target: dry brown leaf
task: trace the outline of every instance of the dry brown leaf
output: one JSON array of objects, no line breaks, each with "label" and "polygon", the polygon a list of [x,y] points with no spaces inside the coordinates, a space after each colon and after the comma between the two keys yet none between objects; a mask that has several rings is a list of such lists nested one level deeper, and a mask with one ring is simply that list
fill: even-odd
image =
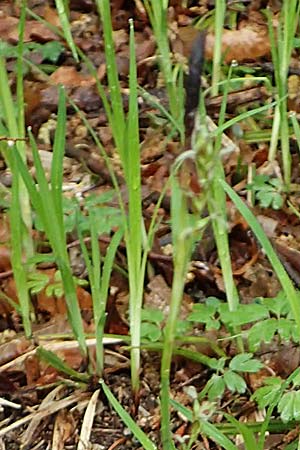
[{"label": "dry brown leaf", "polygon": [[62,410],[58,412],[55,420],[52,441],[52,450],[64,450],[66,441],[73,435],[76,429],[76,424],[73,415],[69,412],[65,410]]},{"label": "dry brown leaf", "polygon": [[[239,30],[224,30],[222,37],[222,52],[224,55],[225,62],[229,63],[233,60],[240,62],[246,60],[250,60],[270,54],[270,44],[267,31],[263,30],[259,32],[249,28],[244,28]],[[208,34],[206,40],[206,56],[209,60],[213,58],[214,43],[215,39],[213,34]]]},{"label": "dry brown leaf", "polygon": [[79,86],[82,87],[89,87],[95,85],[95,80],[92,76],[83,75],[76,71],[75,67],[71,66],[60,66],[56,71],[51,74],[50,79],[54,84],[62,84],[66,87],[74,88]]},{"label": "dry brown leaf", "polygon": [[[26,22],[25,29],[24,38],[24,42],[28,42],[32,40],[35,40],[39,42],[45,42],[54,40],[58,40],[57,36],[43,24],[34,20],[30,20]],[[18,43],[18,38],[19,34],[18,27],[19,19],[14,17],[3,15],[5,16],[0,16],[0,38],[11,43]]]},{"label": "dry brown leaf", "polygon": [[[270,52],[270,43],[268,35],[268,31],[265,26],[255,27],[255,28],[250,25],[236,30],[223,30],[222,41],[222,52],[224,56],[224,62],[229,63],[233,60],[240,62],[247,60],[251,60],[268,55]],[[179,35],[183,45],[183,52],[185,56],[189,56],[194,40],[199,32],[192,27],[186,27],[179,29]],[[213,55],[215,39],[215,35],[209,32],[206,38],[206,43],[205,54],[206,58],[210,60],[213,59]]]}]

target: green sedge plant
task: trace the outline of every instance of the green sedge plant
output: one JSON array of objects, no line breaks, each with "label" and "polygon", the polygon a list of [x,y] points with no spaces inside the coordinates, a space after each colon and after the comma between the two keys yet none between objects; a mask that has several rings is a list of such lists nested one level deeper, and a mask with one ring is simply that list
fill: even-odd
[{"label": "green sedge plant", "polygon": [[214,23],[215,41],[213,57],[212,82],[212,95],[214,96],[218,95],[219,89],[219,85],[221,74],[222,49],[222,37],[224,25],[226,9],[226,0],[216,0],[215,6],[214,17]]},{"label": "green sedge plant", "polygon": [[192,214],[188,211],[187,196],[180,186],[175,171],[171,178],[172,184],[171,207],[172,234],[173,254],[173,262],[174,268],[170,307],[169,312],[164,330],[163,345],[161,364],[161,391],[160,395],[161,413],[161,436],[163,449],[166,450],[175,448],[172,439],[172,434],[170,428],[170,408],[169,399],[171,362],[173,353],[176,335],[176,327],[184,290],[186,277],[194,243],[196,239],[196,232],[201,233],[209,219],[199,219],[198,214]]},{"label": "green sedge plant", "polygon": [[106,0],[101,2],[97,0],[97,6],[103,25],[107,73],[110,92],[111,106],[107,106],[108,117],[117,149],[120,156],[124,172],[129,197],[128,206],[128,217],[125,216],[125,238],[127,254],[130,298],[129,302],[130,322],[130,330],[132,342],[131,361],[132,386],[136,396],[139,387],[140,353],[140,336],[141,314],[143,294],[143,287],[146,264],[146,257],[142,256],[148,251],[144,247],[144,240],[145,232],[142,214],[141,189],[140,156],[137,87],[136,65],[135,54],[133,21],[130,22],[130,62],[129,85],[130,92],[129,99],[129,109],[127,118],[125,115],[118,76],[112,33],[110,3]]},{"label": "green sedge plant", "polygon": [[104,355],[103,338],[106,315],[106,306],[107,296],[109,289],[109,283],[115,255],[123,234],[123,230],[122,226],[115,232],[107,249],[102,268],[102,259],[99,247],[99,231],[97,225],[96,213],[90,208],[89,213],[91,244],[91,255],[90,255],[82,233],[79,226],[77,227],[79,235],[81,249],[83,254],[87,269],[93,304],[93,313],[95,329],[96,343],[96,371],[97,375],[102,376],[104,367]]},{"label": "green sedge plant", "polygon": [[168,36],[168,12],[169,0],[163,0],[159,1],[153,0],[144,0],[144,5],[148,15],[153,31],[155,37],[158,50],[158,56],[159,66],[162,72],[168,96],[169,104],[169,112],[176,124],[177,131],[179,132],[181,142],[184,143],[184,117],[183,98],[179,94],[181,87],[180,73],[182,73],[181,68],[174,66],[171,58],[171,54]]},{"label": "green sedge plant", "polygon": [[299,20],[300,8],[300,4],[299,0],[284,0],[283,5],[281,9],[279,23],[275,33],[273,22],[273,17],[271,11],[267,9],[265,12],[267,16],[271,47],[272,59],[274,65],[276,86],[277,90],[277,95],[280,100],[275,110],[272,132],[272,137],[269,150],[269,160],[271,161],[275,159],[277,151],[278,138],[280,138],[282,155],[284,180],[288,189],[289,189],[291,178],[291,160],[289,138],[289,129],[287,107],[287,83],[288,73],[294,42],[294,38]]},{"label": "green sedge plant", "polygon": [[[24,108],[23,83],[22,58],[23,54],[23,38],[25,26],[25,6],[23,3],[19,24],[19,42],[17,52],[17,63],[16,68],[17,78],[16,101],[14,101],[10,88],[6,68],[6,60],[0,52],[0,102],[2,113],[0,116],[0,134],[8,137],[8,141],[1,142],[1,150],[12,173],[13,179],[10,213],[11,237],[11,246],[12,252],[11,259],[25,334],[28,339],[31,335],[31,304],[27,284],[27,273],[31,268],[24,265],[24,258],[26,263],[33,256],[34,248],[31,233],[32,226],[31,211],[29,196],[22,179],[15,164],[13,153],[17,152],[23,162],[26,158],[25,131]],[[10,146],[9,139],[12,139]]]},{"label": "green sedge plant", "polygon": [[35,184],[24,162],[16,151],[13,154],[14,164],[21,175],[28,191],[32,205],[36,213],[39,217],[50,243],[54,255],[54,259],[61,273],[67,306],[68,316],[72,329],[78,341],[83,356],[87,357],[87,350],[81,315],[67,249],[66,242],[66,235],[63,217],[62,185],[63,169],[63,161],[65,143],[66,127],[66,109],[65,94],[62,87],[59,92],[58,119],[53,148],[53,157],[50,178],[50,187],[39,156],[37,145],[31,132],[29,129],[29,135],[30,141],[36,173],[37,187]]},{"label": "green sedge plant", "polygon": [[[237,310],[239,302],[239,297],[234,283],[231,265],[231,261],[228,237],[226,203],[226,196],[221,191],[218,181],[219,178],[224,179],[225,177],[224,170],[221,158],[222,142],[222,135],[218,134],[215,139],[213,145],[213,154],[210,155],[211,163],[217,161],[211,175],[208,170],[205,179],[208,179],[208,186],[207,205],[211,218],[221,267],[223,276],[228,305],[231,311]],[[218,129],[222,127],[225,122],[225,118],[226,108],[232,70],[236,63],[232,63],[229,70],[227,83],[224,86],[223,98],[219,115]],[[199,171],[199,180],[202,180],[202,175]],[[240,342],[240,348],[242,351],[242,346]],[[208,160],[209,155],[205,156]]]}]

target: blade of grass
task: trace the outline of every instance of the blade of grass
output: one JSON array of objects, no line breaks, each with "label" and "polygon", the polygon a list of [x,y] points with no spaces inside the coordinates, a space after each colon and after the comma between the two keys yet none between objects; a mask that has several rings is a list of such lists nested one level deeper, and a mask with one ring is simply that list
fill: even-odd
[{"label": "blade of grass", "polygon": [[65,2],[62,0],[55,0],[56,7],[65,38],[76,62],[79,62],[79,60],[75,44],[72,36],[70,23],[69,21],[67,8],[66,10],[65,6]]},{"label": "blade of grass", "polygon": [[47,362],[53,367],[60,372],[64,373],[69,376],[81,382],[87,383],[89,380],[89,375],[80,373],[72,368],[67,364],[58,356],[54,352],[47,350],[42,347],[38,347],[36,351],[37,356]]},{"label": "blade of grass", "polygon": [[[168,1],[164,0],[160,1],[152,0],[144,0],[144,5],[148,14],[155,37],[158,48],[159,56],[159,62],[164,78],[168,95],[170,112],[174,119],[178,121],[183,110],[183,102],[181,105],[177,96],[177,90],[176,79],[174,79],[171,57],[168,39],[168,25],[167,21],[168,11]],[[183,121],[180,122],[181,137],[183,138]]]},{"label": "blade of grass", "polygon": [[[12,258],[12,266],[18,294],[24,328],[26,337],[31,337],[30,304],[30,299],[27,286],[27,266],[23,263],[33,255],[33,244],[31,236],[31,212],[28,194],[18,173],[16,165],[14,163],[11,153],[17,152],[24,161],[26,160],[25,145],[24,141],[19,141],[11,148],[7,147],[4,155],[13,175],[12,202],[10,210]],[[24,126],[23,76],[22,64],[23,46],[23,39],[25,24],[25,1],[22,6],[19,24],[19,37],[17,67],[17,101],[14,103],[5,66],[5,59],[0,55],[0,104],[2,108],[2,114],[9,136],[13,138],[24,138],[25,133]]]},{"label": "blade of grass", "polygon": [[173,251],[173,259],[174,269],[171,298],[169,313],[164,330],[163,350],[161,364],[161,391],[160,395],[161,409],[161,437],[163,449],[168,450],[175,448],[172,439],[170,425],[169,393],[170,383],[170,372],[172,355],[175,339],[175,330],[183,294],[187,270],[191,255],[194,238],[193,233],[194,229],[192,216],[188,212],[187,200],[179,186],[175,175],[173,174],[171,180],[172,185],[171,206],[172,233]]},{"label": "blade of grass", "polygon": [[141,271],[142,243],[142,229],[143,223],[142,210],[141,187],[140,153],[139,136],[138,104],[137,95],[137,80],[133,20],[130,20],[130,45],[129,104],[126,144],[126,158],[127,174],[126,181],[129,198],[128,226],[125,232],[128,264],[130,293],[130,301],[129,305],[130,317],[130,328],[132,348],[131,353],[131,368],[132,386],[135,393],[137,393],[139,386],[140,354],[140,333],[144,275]]},{"label": "blade of grass", "polygon": [[291,173],[291,159],[289,141],[288,119],[286,93],[287,95],[287,80],[289,67],[293,46],[294,37],[299,20],[300,8],[300,4],[299,0],[284,0],[281,10],[279,24],[276,30],[276,39],[275,37],[272,14],[270,10],[265,10],[265,14],[267,15],[272,57],[273,62],[277,92],[278,96],[282,100],[276,109],[275,118],[273,122],[272,139],[269,152],[269,160],[273,160],[276,154],[278,135],[280,134],[284,179],[287,187],[289,189]]},{"label": "blade of grass", "polygon": [[157,450],[156,446],[141,429],[122,406],[118,401],[109,388],[102,379],[99,382],[102,388],[104,393],[108,400],[111,405],[118,414],[121,419],[131,431],[135,437],[140,443],[145,450]]},{"label": "blade of grass", "polygon": [[276,274],[289,301],[298,330],[300,334],[300,295],[295,289],[293,284],[266,235],[265,234],[262,227],[259,223],[254,215],[230,186],[221,178],[219,182],[226,193],[232,200],[239,211],[245,219],[263,248]]},{"label": "blade of grass", "polygon": [[[18,152],[13,152],[14,162],[18,171],[22,177],[30,196],[31,201],[33,206],[40,218],[54,253],[62,278],[67,306],[69,320],[82,352],[85,357],[87,355],[87,351],[83,326],[74,283],[69,261],[65,238],[65,232],[62,220],[61,202],[56,200],[60,189],[58,186],[54,186],[55,191],[50,190],[46,176],[41,163],[37,147],[32,133],[29,131],[30,142],[33,154],[33,158],[36,171],[36,177],[38,185],[37,189],[27,168]],[[55,139],[59,139],[64,149],[64,143],[61,142],[61,130],[65,126],[59,123],[64,117],[65,101],[60,98],[65,95],[63,89],[60,89],[59,96],[60,96],[58,116],[58,124]],[[53,163],[55,167],[62,166],[62,161],[63,153],[55,143],[56,152],[53,155]],[[57,181],[59,177],[54,176],[53,181]],[[54,161],[57,157],[58,161]]]},{"label": "blade of grass", "polygon": [[[219,258],[221,266],[227,300],[230,311],[235,311],[239,304],[239,299],[236,287],[234,282],[232,270],[230,253],[228,235],[228,231],[226,205],[226,196],[218,182],[219,178],[225,179],[224,170],[220,156],[222,141],[222,135],[220,134],[216,136],[214,147],[214,153],[217,157],[210,191],[210,195],[208,195],[208,207],[210,214],[214,231]],[[230,81],[233,67],[232,63],[228,73],[227,84],[225,84],[219,117],[218,128],[222,127],[225,121],[225,117]],[[240,339],[240,350],[242,350],[242,342]],[[235,334],[239,332],[239,330],[234,330]],[[208,180],[211,174],[207,174]]]},{"label": "blade of grass", "polygon": [[[210,423],[203,419],[200,422],[200,431],[219,445],[223,448],[227,450],[236,450],[236,446],[223,434],[222,430],[220,430],[214,425]],[[194,415],[192,411],[181,404],[178,401],[171,399],[170,402],[171,405],[184,416],[192,423],[196,422],[195,421]]]},{"label": "blade of grass", "polygon": [[63,230],[63,206],[62,202],[63,198],[62,192],[63,176],[63,161],[65,145],[66,127],[67,118],[66,115],[66,100],[63,86],[60,89],[58,105],[58,110],[57,125],[53,147],[53,155],[51,169],[50,179],[52,196],[56,213],[56,217],[59,222],[60,229]]},{"label": "blade of grass", "polygon": [[[18,298],[21,310],[22,321],[26,338],[30,338],[32,333],[31,326],[30,313],[31,305],[27,283],[27,274],[24,266],[22,244],[22,233],[24,226],[22,220],[19,199],[19,178],[17,168],[13,163],[11,169],[13,174],[12,195],[11,200],[10,213],[9,215],[10,219],[11,239],[12,243],[11,248],[11,260],[14,276],[14,280],[17,288]],[[17,151],[14,147],[11,151]]]},{"label": "blade of grass", "polygon": [[212,83],[212,95],[214,96],[218,95],[220,77],[221,73],[222,44],[222,38],[225,16],[226,8],[226,4],[225,0],[216,0],[215,7],[215,24],[214,28],[215,34],[215,39],[213,60]]},{"label": "blade of grass", "polygon": [[[102,22],[105,44],[106,65],[112,111],[113,128],[112,126],[114,139],[122,160],[124,164],[125,154],[124,144],[125,124],[125,118],[118,76],[118,71],[115,56],[114,42],[113,40],[111,20],[110,4],[109,0],[96,0],[96,3]],[[127,167],[125,163],[123,167]]]}]

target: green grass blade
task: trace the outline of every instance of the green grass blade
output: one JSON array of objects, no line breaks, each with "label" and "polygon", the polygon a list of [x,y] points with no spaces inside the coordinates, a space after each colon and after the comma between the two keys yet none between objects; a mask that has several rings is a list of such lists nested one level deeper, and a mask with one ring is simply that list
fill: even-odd
[{"label": "green grass blade", "polygon": [[246,450],[251,450],[257,448],[257,442],[255,438],[254,432],[249,428],[248,428],[247,424],[242,423],[237,420],[232,416],[228,415],[230,414],[225,414],[225,417],[231,424],[235,426],[238,431],[243,437]]},{"label": "green grass blade", "polygon": [[63,0],[55,0],[56,7],[59,17],[61,25],[63,30],[64,36],[72,52],[72,54],[76,62],[79,62],[78,54],[76,48],[76,46],[73,39],[71,31],[70,23],[68,17],[67,11],[65,7],[65,4]]},{"label": "green grass blade", "polygon": [[226,4],[225,0],[216,0],[215,9],[215,28],[214,26],[215,34],[215,39],[213,61],[212,84],[212,95],[214,96],[218,95],[220,77],[221,75],[221,70],[222,48],[222,37],[226,8]]},{"label": "green grass blade", "polygon": [[124,114],[122,98],[118,76],[118,70],[116,62],[114,44],[112,32],[112,25],[110,8],[110,4],[109,0],[96,0],[96,4],[102,21],[104,35],[105,47],[106,65],[112,110],[113,127],[112,128],[113,135],[119,152],[120,152],[121,160],[124,161],[124,151],[125,116]]},{"label": "green grass blade", "polygon": [[[12,171],[15,175],[13,178],[11,203],[9,215],[10,219],[11,238],[12,242],[11,249],[11,259],[14,275],[14,280],[16,284],[20,308],[21,312],[25,335],[29,339],[32,333],[30,315],[31,304],[28,289],[26,268],[24,267],[22,241],[22,233],[25,226],[22,220],[19,199],[19,177],[17,174],[16,165],[11,166]],[[17,152],[15,148],[11,150]]]},{"label": "green grass blade", "polygon": [[90,377],[86,374],[79,373],[79,372],[73,369],[68,365],[58,356],[53,352],[45,349],[42,347],[38,347],[36,351],[37,355],[40,359],[42,359],[47,362],[58,371],[64,373],[69,376],[75,379],[76,380],[87,383],[88,382]]},{"label": "green grass blade", "polygon": [[109,287],[109,283],[111,275],[115,255],[121,240],[124,233],[124,231],[121,227],[119,230],[115,232],[107,249],[105,257],[103,266],[100,293],[100,298],[106,299]]},{"label": "green grass blade", "polygon": [[142,301],[142,287],[144,278],[144,274],[141,270],[142,244],[142,223],[143,219],[142,214],[141,187],[140,151],[139,138],[138,104],[137,93],[137,81],[135,51],[134,34],[133,21],[130,21],[130,62],[129,85],[130,94],[129,97],[129,107],[126,131],[126,136],[125,173],[129,198],[128,226],[126,228],[125,235],[127,252],[129,275],[130,299],[130,331],[132,340],[131,361],[131,372],[133,391],[137,393],[139,385],[140,355],[140,333]]},{"label": "green grass blade", "polygon": [[27,188],[33,205],[42,220],[43,225],[56,259],[62,278],[67,306],[68,315],[74,334],[76,337],[83,355],[87,355],[87,349],[81,316],[71,269],[69,263],[68,254],[65,239],[65,232],[60,220],[56,215],[56,210],[51,190],[49,188],[47,180],[41,162],[36,144],[32,133],[29,131],[30,140],[36,172],[36,177],[38,184],[38,191],[28,170],[18,152],[14,153],[17,169],[22,177]]},{"label": "green grass blade", "polygon": [[106,397],[111,405],[118,414],[121,419],[126,425],[130,430],[138,441],[139,441],[142,446],[144,450],[157,450],[156,444],[152,443],[146,434],[140,429],[136,423],[118,401],[103,380],[99,380],[100,384]]},{"label": "green grass blade", "polygon": [[66,105],[65,92],[63,87],[60,87],[59,90],[58,113],[57,120],[57,127],[55,133],[53,148],[53,155],[51,169],[51,188],[53,201],[56,212],[56,217],[60,224],[60,228],[63,229],[63,210],[62,201],[63,197],[62,193],[63,175],[63,162],[65,145],[66,127],[67,118],[66,115]]},{"label": "green grass blade", "polygon": [[192,250],[194,238],[191,232],[191,216],[188,212],[187,202],[186,197],[179,186],[176,176],[173,173],[172,178],[171,211],[173,254],[174,271],[171,296],[170,309],[164,331],[163,349],[161,367],[161,391],[160,395],[161,409],[161,436],[163,449],[166,450],[173,448],[170,426],[169,392],[170,388],[170,370],[175,337],[175,330],[183,294],[187,270]]},{"label": "green grass blade", "polygon": [[[237,447],[219,430],[212,424],[208,422],[204,421],[206,422],[201,422],[201,432],[203,433],[209,438],[226,450],[236,450]],[[256,448],[254,448],[250,450],[254,450]]]},{"label": "green grass blade", "polygon": [[295,289],[293,284],[272,246],[263,229],[252,212],[250,210],[230,186],[224,180],[220,179],[219,181],[226,193],[231,199],[250,227],[264,250],[280,282],[288,300],[289,300],[290,304],[298,329],[298,333],[300,333],[300,295]]}]

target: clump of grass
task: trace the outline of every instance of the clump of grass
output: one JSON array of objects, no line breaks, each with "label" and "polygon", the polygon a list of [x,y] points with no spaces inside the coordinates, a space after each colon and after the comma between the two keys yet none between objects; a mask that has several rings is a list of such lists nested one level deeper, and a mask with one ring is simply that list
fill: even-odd
[{"label": "clump of grass", "polygon": [[150,20],[155,37],[158,49],[159,66],[163,75],[168,95],[170,113],[174,121],[176,122],[182,144],[184,141],[184,98],[180,93],[182,90],[182,68],[178,72],[177,67],[173,67],[168,37],[168,10],[169,4],[168,0],[163,0],[159,1],[155,0],[144,0],[144,4]]},{"label": "clump of grass", "polygon": [[5,65],[6,60],[0,55],[0,103],[2,112],[0,116],[0,132],[3,136],[7,136],[12,139],[13,145],[8,145],[6,141],[1,142],[1,148],[7,164],[13,174],[12,196],[10,210],[11,242],[11,247],[12,251],[11,260],[18,296],[25,334],[28,339],[31,335],[31,304],[27,284],[27,273],[32,267],[26,265],[33,254],[34,248],[31,233],[32,228],[31,209],[28,193],[21,178],[12,155],[16,152],[24,162],[26,158],[25,135],[24,112],[23,83],[23,70],[22,66],[23,46],[23,39],[25,24],[25,6],[23,5],[21,10],[21,14],[19,24],[19,38],[17,64],[17,82],[16,101],[14,102],[10,88]]},{"label": "clump of grass", "polygon": [[275,33],[273,26],[273,17],[270,10],[265,11],[267,15],[269,28],[269,33],[271,45],[272,61],[274,65],[276,87],[277,89],[278,104],[275,110],[275,113],[272,130],[272,137],[269,150],[269,160],[271,161],[275,159],[277,152],[278,138],[280,137],[282,155],[284,180],[287,188],[289,188],[291,179],[291,160],[289,140],[289,132],[287,106],[287,80],[290,61],[294,43],[294,37],[299,22],[300,6],[299,0],[284,0],[281,10],[279,23]]},{"label": "clump of grass", "polygon": [[61,273],[67,306],[68,317],[74,333],[79,343],[80,348],[84,357],[87,357],[87,350],[80,310],[77,298],[76,290],[70,265],[66,243],[66,235],[63,218],[62,191],[63,165],[63,161],[66,131],[66,108],[64,91],[61,87],[59,95],[58,117],[53,149],[53,156],[49,186],[39,155],[35,140],[29,129],[29,135],[33,158],[36,171],[37,187],[35,184],[23,160],[17,152],[13,153],[14,166],[23,179],[30,196],[31,202],[40,219],[53,251],[55,261]]}]

